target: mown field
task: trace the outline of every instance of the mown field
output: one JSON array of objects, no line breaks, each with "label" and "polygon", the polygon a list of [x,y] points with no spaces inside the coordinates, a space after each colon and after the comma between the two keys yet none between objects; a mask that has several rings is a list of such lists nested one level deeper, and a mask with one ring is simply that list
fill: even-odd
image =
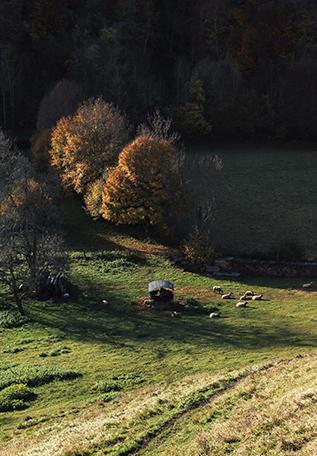
[{"label": "mown field", "polygon": [[[64,302],[28,302],[26,306],[31,321],[18,328],[0,327],[0,456],[117,455],[139,454],[150,455],[287,455],[296,449],[299,454],[316,454],[316,420],[313,410],[316,401],[317,333],[317,291],[303,291],[299,280],[245,278],[239,281],[217,281],[210,277],[186,272],[176,268],[166,257],[167,249],[163,246],[141,241],[114,230],[99,222],[88,221],[75,207],[67,206],[67,227],[71,249],[71,276],[77,294]],[[132,303],[147,295],[147,282],[163,277],[174,282],[177,298],[183,301],[189,298],[195,298],[201,306],[176,319],[168,313],[141,309]],[[216,282],[238,297],[247,288],[264,294],[264,301],[251,303],[248,309],[236,309],[235,300],[223,301],[211,291]],[[0,296],[1,319],[5,310],[13,308],[3,289]],[[219,319],[208,319],[208,311],[217,307],[223,316]],[[83,248],[78,249],[78,238]],[[109,305],[101,303],[106,299]]]},{"label": "mown field", "polygon": [[[230,148],[207,147],[190,147],[187,156],[188,182],[192,199],[190,214],[203,201],[214,199],[213,238],[222,252],[230,254],[273,254],[285,241],[297,244],[306,258],[317,258],[317,181],[316,177],[317,163],[317,152],[312,149],[284,149],[260,147]],[[204,159],[200,163],[198,157],[202,159],[216,153],[223,160],[223,169],[219,174]]]}]

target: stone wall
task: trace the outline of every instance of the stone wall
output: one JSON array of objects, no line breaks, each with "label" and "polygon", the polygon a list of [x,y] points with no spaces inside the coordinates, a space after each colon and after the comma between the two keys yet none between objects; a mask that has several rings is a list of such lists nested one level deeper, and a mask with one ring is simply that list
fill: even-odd
[{"label": "stone wall", "polygon": [[233,257],[225,257],[227,258],[220,259],[216,261],[216,265],[222,270],[232,272],[238,272],[244,275],[253,276],[290,277],[308,277],[310,278],[317,277],[317,262],[284,262],[264,260],[248,259]]}]

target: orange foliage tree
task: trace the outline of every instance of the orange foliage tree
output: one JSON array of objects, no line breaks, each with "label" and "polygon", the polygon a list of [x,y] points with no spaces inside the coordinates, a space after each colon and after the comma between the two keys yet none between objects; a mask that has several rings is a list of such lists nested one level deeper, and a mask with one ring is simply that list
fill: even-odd
[{"label": "orange foliage tree", "polygon": [[86,102],[80,106],[74,116],[64,117],[57,124],[52,134],[50,155],[52,165],[59,170],[63,184],[72,188],[79,193],[84,193],[87,185],[101,178],[107,168],[116,165],[119,153],[128,140],[128,129],[125,117],[111,104],[105,102],[101,97]]},{"label": "orange foliage tree", "polygon": [[149,136],[140,136],[124,148],[119,157],[119,164],[110,174],[103,191],[102,200],[102,214],[105,219],[120,224],[141,224],[147,227],[154,227],[162,233],[166,232],[172,224],[178,211],[181,194],[181,182],[178,161],[178,153],[176,149],[168,140],[156,138]]}]

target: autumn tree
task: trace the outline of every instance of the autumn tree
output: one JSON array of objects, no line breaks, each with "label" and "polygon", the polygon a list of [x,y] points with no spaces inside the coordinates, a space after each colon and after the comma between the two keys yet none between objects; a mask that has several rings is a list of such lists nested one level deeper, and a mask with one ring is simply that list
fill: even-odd
[{"label": "autumn tree", "polygon": [[73,116],[65,117],[58,122],[52,134],[50,155],[52,165],[59,170],[62,181],[65,186],[72,188],[78,193],[85,193],[87,186],[101,177],[107,168],[116,165],[119,153],[128,140],[129,132],[126,119],[114,105],[107,103],[101,98],[88,100],[82,104]]},{"label": "autumn tree", "polygon": [[102,197],[102,214],[105,219],[120,224],[143,225],[148,228],[152,227],[162,233],[166,233],[175,220],[181,193],[180,176],[178,163],[178,153],[175,147],[167,140],[154,138],[150,136],[140,136],[124,148],[119,157],[119,164],[111,173],[106,183]]},{"label": "autumn tree", "polygon": [[267,65],[280,62],[287,62],[293,54],[298,37],[292,14],[292,8],[277,3],[269,2],[258,7],[255,2],[247,1],[245,6],[238,7],[234,7],[232,11],[234,30],[232,37],[232,53],[235,60],[240,66],[242,70],[254,71],[259,64],[264,63]]}]

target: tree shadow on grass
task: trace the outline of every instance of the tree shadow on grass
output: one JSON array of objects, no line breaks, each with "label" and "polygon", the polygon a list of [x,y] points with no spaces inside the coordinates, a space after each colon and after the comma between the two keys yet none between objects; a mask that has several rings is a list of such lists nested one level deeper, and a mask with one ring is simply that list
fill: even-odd
[{"label": "tree shadow on grass", "polygon": [[66,308],[64,304],[47,307],[43,313],[38,305],[32,312],[33,320],[42,325],[63,332],[66,337],[74,340],[108,344],[120,347],[132,345],[135,349],[138,345],[147,342],[171,341],[178,343],[190,344],[206,348],[217,347],[243,349],[259,349],[276,347],[309,347],[316,346],[317,340],[317,335],[301,332],[273,319],[269,322],[265,318],[261,321],[261,313],[257,321],[251,319],[253,313],[257,311],[256,307],[237,310],[237,316],[228,315],[229,318],[209,319],[207,315],[185,315],[179,319],[171,318],[170,313],[155,311],[139,311],[115,306],[108,308],[97,307],[82,303],[69,305]]}]

